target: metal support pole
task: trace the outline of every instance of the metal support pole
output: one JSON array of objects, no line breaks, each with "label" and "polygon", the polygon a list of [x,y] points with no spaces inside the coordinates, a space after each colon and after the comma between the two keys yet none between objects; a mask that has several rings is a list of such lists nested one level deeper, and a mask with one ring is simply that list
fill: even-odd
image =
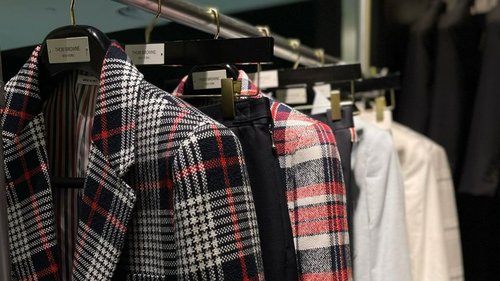
[{"label": "metal support pole", "polygon": [[[160,16],[173,21],[214,35],[217,29],[211,14],[207,13],[207,9],[187,2],[175,0],[169,0],[167,1],[162,1],[162,11]],[[219,13],[220,27],[220,36],[224,38],[260,37],[262,35],[258,28],[240,20],[235,19]],[[295,62],[297,57],[297,53],[290,45],[289,41],[285,38],[271,32],[271,36],[274,37],[275,47],[274,45],[274,56],[290,61]],[[114,1],[143,10],[155,15],[158,9],[158,4],[157,0],[114,0]],[[302,45],[300,49],[301,56],[300,60],[300,64],[306,66],[322,66],[313,49]],[[325,55],[325,64],[332,64],[340,63],[340,60],[329,55]]]},{"label": "metal support pole", "polygon": [[372,0],[360,0],[360,14],[359,21],[360,19],[359,38],[359,51],[360,61],[362,68],[363,73],[366,77],[370,77],[371,57],[371,20]]}]

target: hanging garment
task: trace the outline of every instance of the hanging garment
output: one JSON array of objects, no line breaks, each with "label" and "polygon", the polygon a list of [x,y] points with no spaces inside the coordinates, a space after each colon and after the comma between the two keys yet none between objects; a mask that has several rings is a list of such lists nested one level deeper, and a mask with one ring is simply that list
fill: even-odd
[{"label": "hanging garment", "polygon": [[425,133],[429,119],[431,100],[431,95],[430,91],[433,84],[435,64],[435,54],[437,46],[436,41],[436,27],[439,16],[444,12],[446,5],[444,1],[431,1],[430,6],[423,16],[411,26],[409,37],[406,65],[403,74],[404,76],[402,86],[401,99],[398,100],[398,105],[395,109],[395,119],[420,133]]},{"label": "hanging garment", "polygon": [[392,133],[401,166],[404,181],[406,217],[411,264],[414,281],[456,281],[463,280],[462,254],[455,194],[450,169],[444,149],[425,137],[400,124],[393,122],[392,127]]},{"label": "hanging garment", "polygon": [[[113,41],[104,60],[96,98],[88,165],[85,176],[85,185],[78,208],[78,227],[71,273],[72,280],[161,280],[169,279],[192,280],[264,280],[255,210],[240,143],[232,132],[183,102],[146,82],[117,43]],[[53,96],[39,90],[39,77],[38,62],[40,47],[37,47],[26,64],[6,85],[6,107],[2,112],[2,133],[4,144],[9,229],[13,276],[15,280],[62,280],[54,204],[54,194],[51,190],[50,157],[47,152],[46,129],[52,125],[44,119],[43,104]]]},{"label": "hanging garment", "polygon": [[311,115],[313,119],[320,121],[328,125],[332,130],[334,134],[340,156],[342,171],[344,178],[346,189],[347,213],[349,230],[350,244],[351,255],[354,249],[353,238],[353,227],[352,223],[353,219],[353,203],[351,195],[351,160],[352,146],[356,139],[356,135],[354,127],[353,112],[353,106],[343,106],[341,109],[341,120],[336,121],[332,121],[331,110],[327,110],[326,113]]},{"label": "hanging garment", "polygon": [[458,196],[459,212],[460,223],[462,234],[466,280],[484,281],[500,279],[500,258],[498,254],[500,250],[500,225],[496,222],[500,221],[500,130],[500,119],[498,107],[500,100],[498,93],[500,82],[498,78],[500,55],[498,51],[500,47],[500,4],[488,14],[488,20],[484,45],[484,53],[477,94],[473,112],[473,117],[469,134],[464,169],[467,173],[462,174],[459,190],[462,194]]},{"label": "hanging garment", "polygon": [[461,0],[455,9],[443,15],[440,19],[438,29],[438,46],[436,58],[436,68],[435,85],[433,92],[432,109],[428,134],[430,138],[445,148],[450,164],[455,183],[458,188],[458,181],[462,171],[467,138],[477,86],[480,61],[479,45],[483,30],[484,16],[470,16],[470,7],[473,0]]},{"label": "hanging garment", "polygon": [[[270,107],[274,125],[274,140],[278,154],[282,176],[285,180],[289,214],[292,226],[300,280],[351,280],[352,276],[350,263],[348,229],[346,214],[345,188],[341,172],[339,157],[333,133],[327,126],[304,115],[281,103],[270,99]],[[242,82],[241,95],[257,95],[250,98],[261,98],[262,94],[258,90],[256,85],[250,81],[246,73],[240,70],[238,80]],[[175,95],[183,95],[186,76],[175,91]]]},{"label": "hanging garment", "polygon": [[499,196],[500,182],[500,112],[497,107],[500,103],[500,96],[498,93],[500,86],[500,81],[497,74],[500,73],[500,39],[499,35],[500,29],[500,18],[496,18],[488,22],[486,33],[484,55],[482,63],[481,75],[477,92],[473,113],[473,117],[469,134],[467,139],[469,140],[464,163],[464,172],[461,178],[459,192],[475,195],[492,196]]},{"label": "hanging garment", "polygon": [[273,133],[274,127],[268,98],[240,100],[235,102],[235,120],[224,119],[222,115],[222,104],[217,104],[199,108],[205,114],[232,130],[241,143],[244,154],[255,204],[261,244],[263,262],[265,275],[267,280],[298,280],[298,271],[293,240],[290,218],[288,214],[286,195],[286,187],[281,175],[278,157],[274,146]]},{"label": "hanging garment", "polygon": [[[383,112],[383,120],[379,121],[377,119],[377,115],[375,110],[365,110],[363,106],[358,106],[358,107],[361,111],[360,118],[364,120],[366,122],[370,124],[391,134],[392,134],[393,119],[392,112],[391,110],[387,109],[386,108]],[[359,104],[363,104],[361,103],[356,103]]]},{"label": "hanging garment", "polygon": [[358,141],[353,144],[352,160],[352,197],[354,201],[354,227],[353,236],[354,252],[353,257],[354,281],[411,281],[412,279],[408,246],[405,212],[403,179],[391,135],[385,131],[369,124],[359,116],[355,116],[354,120]]}]

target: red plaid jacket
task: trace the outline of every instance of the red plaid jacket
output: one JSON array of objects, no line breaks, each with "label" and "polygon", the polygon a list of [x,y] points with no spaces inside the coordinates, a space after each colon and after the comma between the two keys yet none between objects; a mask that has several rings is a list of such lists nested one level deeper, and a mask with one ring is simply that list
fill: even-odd
[{"label": "red plaid jacket", "polygon": [[[289,214],[291,219],[299,270],[300,280],[352,280],[352,273],[346,210],[345,189],[339,155],[333,133],[328,126],[301,113],[278,101],[270,100],[270,105],[274,123],[274,138],[278,153],[283,176],[286,182]],[[248,95],[259,94],[254,98],[260,98],[261,94],[245,73],[240,71],[238,80],[243,82],[241,94]],[[185,77],[173,94],[179,96],[183,94],[184,84],[187,78]]]},{"label": "red plaid jacket", "polygon": [[[256,218],[241,147],[239,142],[230,130],[204,116],[183,102],[146,82],[116,42],[112,44],[106,54],[101,74],[92,131],[92,142],[84,189],[79,209],[78,230],[72,273],[72,280],[205,280],[264,280]],[[17,75],[6,84],[6,108],[1,111],[2,136],[4,144],[7,202],[13,280],[62,280],[55,227],[54,211],[46,144],[43,104],[49,93],[39,92],[38,47]]]}]

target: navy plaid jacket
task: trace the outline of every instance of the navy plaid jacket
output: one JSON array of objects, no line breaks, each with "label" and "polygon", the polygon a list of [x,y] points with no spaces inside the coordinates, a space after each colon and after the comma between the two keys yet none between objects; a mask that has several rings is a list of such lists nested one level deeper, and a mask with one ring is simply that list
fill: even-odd
[{"label": "navy plaid jacket", "polygon": [[[229,129],[204,116],[192,107],[146,82],[117,43],[112,43],[103,63],[92,131],[92,141],[83,194],[81,199],[72,276],[72,280],[264,280],[255,211],[240,143]],[[42,105],[48,94],[39,91],[38,46],[20,72],[6,84],[6,107],[1,110],[2,136],[4,143],[7,202],[13,280],[61,280],[54,216],[54,211],[45,138],[45,128]]]}]

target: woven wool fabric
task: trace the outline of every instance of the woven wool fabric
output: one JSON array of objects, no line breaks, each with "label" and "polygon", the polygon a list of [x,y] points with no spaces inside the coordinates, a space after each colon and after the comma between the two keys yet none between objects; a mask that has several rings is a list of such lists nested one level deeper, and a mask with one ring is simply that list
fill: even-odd
[{"label": "woven wool fabric", "polygon": [[[349,242],[346,209],[345,187],[341,168],[339,155],[333,133],[328,126],[301,113],[278,101],[270,100],[270,106],[274,123],[274,138],[278,153],[282,175],[286,182],[288,206],[294,238],[300,280],[352,280],[351,258],[349,252]],[[245,72],[240,70],[238,80],[242,82],[241,95],[256,95],[251,98],[258,98],[262,96],[257,87],[248,77]],[[186,76],[172,94],[179,96],[183,94]]]},{"label": "woven wool fabric", "polygon": [[[72,280],[264,280],[255,210],[240,143],[231,131],[181,101],[146,82],[117,43],[113,42],[108,50],[103,64],[91,136],[92,141],[83,194],[79,205],[78,232],[73,260]],[[61,280],[60,261],[58,249],[46,143],[43,103],[49,93],[40,92],[38,62],[40,48],[38,46],[20,72],[6,84],[6,108],[1,111],[2,136],[4,144],[7,203],[9,222],[10,249],[13,280]]]}]

